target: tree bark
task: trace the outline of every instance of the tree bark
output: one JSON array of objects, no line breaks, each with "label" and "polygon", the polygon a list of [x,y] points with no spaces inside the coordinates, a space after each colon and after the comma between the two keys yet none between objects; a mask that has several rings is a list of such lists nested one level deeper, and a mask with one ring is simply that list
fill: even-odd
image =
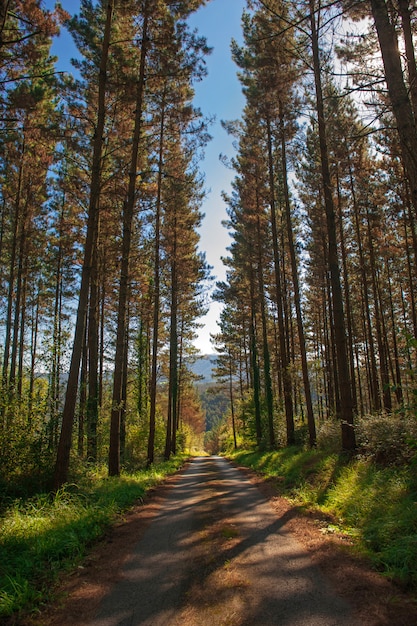
[{"label": "tree bark", "polygon": [[250,312],[251,310],[249,327],[250,343],[250,351],[251,365],[253,380],[253,393],[255,416],[255,430],[257,445],[261,447],[262,441],[262,424],[261,417],[260,394],[260,376],[257,350],[256,323],[256,313],[254,287],[254,282],[253,269],[251,265],[249,278],[250,284]]},{"label": "tree bark", "polygon": [[321,164],[328,239],[328,256],[332,295],[332,303],[335,339],[335,345],[338,375],[340,402],[340,413],[342,436],[342,447],[346,450],[355,450],[356,444],[354,425],[353,401],[347,354],[344,310],[338,258],[335,214],[329,164],[321,76],[318,34],[315,15],[315,0],[310,0],[310,16],[312,43],[313,59],[318,121]]},{"label": "tree bark", "polygon": [[257,193],[257,237],[258,259],[258,272],[259,292],[261,311],[262,334],[263,356],[264,382],[268,422],[268,429],[269,445],[271,449],[274,449],[276,444],[274,428],[273,399],[270,359],[270,354],[268,342],[268,333],[267,316],[265,300],[265,287],[263,275],[263,267],[262,248],[260,226],[259,206],[258,191]]},{"label": "tree bark", "polygon": [[401,16],[407,62],[409,83],[410,95],[413,108],[415,123],[417,123],[417,73],[416,60],[413,39],[413,32],[411,22],[411,17],[410,4],[409,0],[398,0],[399,11]]},{"label": "tree bark", "polygon": [[160,316],[159,312],[160,300],[160,258],[161,252],[160,248],[161,232],[161,203],[164,151],[165,109],[165,101],[163,100],[161,111],[158,165],[158,174],[155,225],[155,237],[154,280],[153,324],[152,339],[151,375],[150,384],[150,401],[149,424],[148,445],[147,462],[148,466],[154,463],[154,453],[156,429],[156,404],[157,382],[158,343],[159,339],[159,320]]},{"label": "tree bark", "polygon": [[287,444],[292,445],[295,440],[295,433],[291,381],[291,377],[289,369],[289,360],[286,341],[284,318],[282,286],[280,263],[280,256],[278,246],[278,231],[276,219],[275,183],[273,157],[271,125],[269,117],[267,120],[268,146],[269,189],[271,220],[271,226],[273,243],[275,286],[275,294],[277,310],[279,335],[280,358],[282,377],[287,436]]},{"label": "tree bark", "polygon": [[284,191],[284,201],[286,217],[287,234],[291,263],[292,279],[294,290],[294,303],[296,311],[297,325],[297,329],[299,341],[302,370],[304,392],[306,405],[308,429],[309,429],[309,442],[311,447],[316,446],[316,430],[308,368],[306,347],[302,313],[298,272],[291,216],[290,198],[289,194],[287,164],[285,128],[283,114],[281,109],[280,114],[281,146],[282,176]]},{"label": "tree bark", "polygon": [[113,18],[114,6],[113,0],[107,0],[106,19],[101,54],[99,74],[97,119],[93,143],[93,153],[89,205],[85,246],[73,347],[62,419],[62,424],[56,460],[54,478],[54,486],[56,490],[67,481],[69,467],[73,425],[75,412],[80,364],[83,344],[89,293],[93,248],[98,221],[98,207],[101,179],[102,151],[104,140],[106,90],[107,80],[107,66],[110,42],[111,27]]},{"label": "tree bark", "polygon": [[417,214],[417,128],[408,88],[405,82],[402,69],[401,58],[395,26],[390,20],[386,0],[370,0],[370,4],[378,37],[384,68],[384,72],[393,113],[396,121],[402,155],[405,169],[410,186],[413,207]]},{"label": "tree bark", "polygon": [[99,346],[98,334],[99,330],[99,298],[98,275],[98,249],[97,251],[99,223],[96,232],[96,239],[93,246],[93,250],[90,287],[90,292],[87,341],[88,349],[88,392],[86,402],[87,459],[93,462],[97,460],[97,438],[98,416],[98,388]]},{"label": "tree bark", "polygon": [[139,149],[142,136],[143,95],[144,97],[146,57],[148,46],[148,17],[147,8],[145,8],[142,31],[141,58],[136,93],[136,108],[129,176],[128,192],[123,209],[123,228],[122,251],[117,325],[116,348],[113,381],[113,394],[111,416],[108,470],[110,476],[116,476],[120,474],[120,435],[121,413],[123,409],[122,391],[123,367],[125,360],[127,308],[128,297],[130,256],[132,235],[132,227],[136,198],[136,188],[137,170]]},{"label": "tree bark", "polygon": [[171,235],[174,237],[173,248],[173,259],[171,265],[171,295],[170,332],[169,369],[168,411],[167,419],[165,449],[164,455],[165,461],[169,459],[171,454],[176,448],[175,442],[176,438],[178,398],[178,331],[177,327],[178,323],[178,280],[176,262],[176,229],[174,225],[174,233]]}]

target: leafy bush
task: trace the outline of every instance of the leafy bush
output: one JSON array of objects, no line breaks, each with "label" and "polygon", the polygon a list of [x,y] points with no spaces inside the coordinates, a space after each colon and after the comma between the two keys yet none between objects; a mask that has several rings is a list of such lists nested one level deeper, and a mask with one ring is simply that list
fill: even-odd
[{"label": "leafy bush", "polygon": [[415,455],[415,445],[417,441],[417,421],[414,416],[398,414],[383,414],[377,415],[367,416],[359,420],[356,427],[357,439],[360,452],[366,456],[372,458],[378,463],[385,465],[402,465],[411,461]]}]

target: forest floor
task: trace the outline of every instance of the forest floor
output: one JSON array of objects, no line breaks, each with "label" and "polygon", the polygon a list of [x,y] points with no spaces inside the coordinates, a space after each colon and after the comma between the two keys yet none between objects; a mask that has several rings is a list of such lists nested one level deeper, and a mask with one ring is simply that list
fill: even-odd
[{"label": "forest floor", "polygon": [[[277,495],[273,483],[265,480],[246,468],[239,468],[245,479],[257,487],[268,501],[277,520],[284,520],[285,532],[292,536],[305,550],[310,560],[330,586],[333,593],[352,607],[354,618],[351,625],[376,626],[410,626],[417,623],[417,605],[415,597],[373,570],[367,560],[356,553],[350,537],[332,531],[331,519],[314,512],[307,513]],[[186,468],[149,493],[144,503],[130,510],[89,553],[81,567],[62,578],[56,590],[54,604],[45,608],[34,617],[8,622],[20,626],[83,626],[89,624],[106,625],[106,619],[96,619],[104,600],[111,595],[139,541],[161,513],[170,495],[181,480]],[[232,524],[213,518],[208,525],[206,520],[204,534],[200,529],[199,538],[203,538],[201,551],[193,554],[193,559],[210,568],[211,573],[201,586],[200,569],[187,588],[187,595],[192,594],[193,602],[180,607],[175,614],[175,619],[145,621],[143,623],[192,626],[203,623],[197,607],[202,604],[212,626],[246,624],[246,620],[238,616],[243,606],[238,606],[230,613],[234,600],[223,595],[225,587],[239,591],[243,598],[249,591],[242,566],[227,565],[223,557],[222,568],[212,566],[214,560],[218,564],[217,554],[232,554],[240,539]],[[254,621],[251,623],[265,626],[293,621]],[[316,621],[305,620],[298,623],[308,626]],[[214,617],[214,606],[221,617]],[[223,611],[227,605],[229,613]]]}]

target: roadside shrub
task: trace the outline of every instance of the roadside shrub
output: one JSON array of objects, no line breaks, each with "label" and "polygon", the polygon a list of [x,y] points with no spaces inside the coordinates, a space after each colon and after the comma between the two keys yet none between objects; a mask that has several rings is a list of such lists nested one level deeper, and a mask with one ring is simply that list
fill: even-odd
[{"label": "roadside shrub", "polygon": [[417,421],[413,416],[397,414],[380,414],[367,416],[359,420],[356,426],[357,441],[360,454],[382,465],[403,465],[408,463],[416,456],[415,443],[417,439]]},{"label": "roadside shrub", "polygon": [[319,422],[317,429],[317,447],[320,449],[340,452],[341,440],[341,430],[340,421],[328,419],[323,421]]}]

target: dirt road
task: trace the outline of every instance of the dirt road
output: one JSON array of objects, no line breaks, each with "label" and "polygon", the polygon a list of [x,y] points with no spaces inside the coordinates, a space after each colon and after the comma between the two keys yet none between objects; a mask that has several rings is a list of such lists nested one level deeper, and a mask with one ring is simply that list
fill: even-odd
[{"label": "dirt road", "polygon": [[263,625],[353,626],[357,624],[348,605],[333,593],[300,544],[285,531],[286,519],[277,517],[259,490],[240,472],[221,457],[195,459],[188,467],[161,507],[159,514],[138,543],[131,557],[125,565],[121,579],[101,604],[91,626],[179,625],[189,624],[214,626],[222,624]]},{"label": "dirt road", "polygon": [[417,610],[414,599],[371,570],[365,562],[346,551],[346,537],[329,536],[322,532],[321,520],[302,515],[284,499],[273,495],[270,487],[249,472],[237,469],[222,457],[195,458],[178,474],[153,493],[145,504],[135,508],[94,548],[82,567],[64,580],[56,602],[32,620],[24,622],[24,626],[211,626],[389,626],[410,626],[417,623]]}]

